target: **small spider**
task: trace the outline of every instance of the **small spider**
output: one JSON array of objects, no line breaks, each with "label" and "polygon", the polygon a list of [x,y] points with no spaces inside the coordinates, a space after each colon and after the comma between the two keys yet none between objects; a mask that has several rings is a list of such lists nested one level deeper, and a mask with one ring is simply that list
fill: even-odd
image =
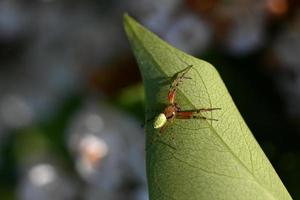
[{"label": "small spider", "polygon": [[176,104],[175,100],[177,88],[179,84],[180,83],[185,79],[189,79],[191,78],[185,76],[187,73],[192,67],[192,65],[189,65],[189,66],[174,75],[174,79],[171,85],[170,86],[169,91],[167,96],[168,104],[163,113],[161,113],[156,117],[154,121],[154,125],[153,125],[155,129],[160,129],[160,133],[162,133],[167,124],[167,122],[171,121],[174,119],[197,119],[212,120],[217,121],[216,119],[208,118],[203,116],[199,116],[199,112],[204,112],[216,110],[220,110],[220,108],[205,108],[190,110],[181,111],[180,107]]}]

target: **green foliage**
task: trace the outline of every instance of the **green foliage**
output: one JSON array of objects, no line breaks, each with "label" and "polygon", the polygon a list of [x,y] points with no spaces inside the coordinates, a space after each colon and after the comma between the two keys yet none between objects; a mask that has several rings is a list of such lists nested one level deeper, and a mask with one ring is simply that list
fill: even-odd
[{"label": "green foliage", "polygon": [[188,65],[194,65],[187,75],[190,79],[185,79],[178,88],[176,102],[183,110],[201,108],[209,108],[218,107],[223,110],[204,113],[206,117],[218,119],[218,122],[198,119],[182,120],[175,120],[166,127],[162,134],[153,128],[153,120],[146,123],[147,146],[146,150],[147,174],[150,200],[179,199],[205,200],[234,199],[245,200],[292,199],[283,184],[242,118],[218,73],[211,64],[188,55],[172,47],[147,30],[131,18],[125,14],[124,19],[125,29],[142,74],[145,88],[146,102],[146,118],[151,119],[162,111],[167,102],[167,94],[171,77]]},{"label": "green foliage", "polygon": [[141,120],[144,119],[144,101],[145,103],[144,96],[144,89],[142,83],[137,83],[139,84],[129,86],[123,89],[113,98],[111,100],[114,104],[115,105],[136,117]]}]

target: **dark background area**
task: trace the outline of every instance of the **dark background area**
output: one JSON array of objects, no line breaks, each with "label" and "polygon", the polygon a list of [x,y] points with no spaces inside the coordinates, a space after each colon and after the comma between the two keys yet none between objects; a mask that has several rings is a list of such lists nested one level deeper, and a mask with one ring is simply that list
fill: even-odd
[{"label": "dark background area", "polygon": [[123,30],[122,15],[127,12],[145,26],[165,40],[178,48],[213,64],[219,72],[242,115],[288,190],[294,199],[300,199],[299,181],[300,154],[300,9],[298,0],[139,0],[114,1],[52,0],[1,0],[0,5],[0,199],[42,200],[63,199],[123,199],[148,200],[144,168],[144,135],[142,125],[144,121],[144,94],[140,75]]}]

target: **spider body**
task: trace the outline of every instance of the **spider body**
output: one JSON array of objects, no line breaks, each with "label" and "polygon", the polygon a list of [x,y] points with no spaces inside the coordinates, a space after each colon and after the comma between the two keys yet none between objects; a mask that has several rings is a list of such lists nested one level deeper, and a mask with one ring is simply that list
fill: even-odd
[{"label": "spider body", "polygon": [[176,105],[172,104],[168,106],[164,109],[164,114],[168,120],[170,120],[176,117],[176,113],[180,110],[179,109]]},{"label": "spider body", "polygon": [[209,111],[218,110],[221,108],[206,108],[191,110],[181,111],[180,107],[175,103],[175,100],[177,88],[182,81],[183,83],[183,79],[189,79],[191,78],[185,76],[187,73],[192,67],[192,65],[189,65],[189,66],[174,75],[173,80],[170,86],[169,91],[167,95],[168,104],[164,109],[163,113],[161,113],[155,118],[153,127],[156,129],[160,129],[161,134],[162,133],[167,123],[172,121],[175,119],[204,119],[218,121],[215,119],[209,118],[199,115],[199,113]]}]

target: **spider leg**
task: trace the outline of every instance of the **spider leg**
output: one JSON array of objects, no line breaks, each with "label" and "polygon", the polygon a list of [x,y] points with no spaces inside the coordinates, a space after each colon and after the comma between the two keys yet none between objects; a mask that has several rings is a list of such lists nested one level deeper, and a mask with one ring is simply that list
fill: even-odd
[{"label": "spider leg", "polygon": [[151,143],[147,145],[145,150],[148,151],[152,146],[152,144],[153,146],[155,142],[158,142],[169,147],[170,148],[174,150],[178,149],[177,148],[173,146],[159,138],[157,138],[161,136],[157,136],[157,137],[151,140],[150,142]]},{"label": "spider leg", "polygon": [[166,125],[165,125],[159,129],[159,133],[162,134],[166,127]]},{"label": "spider leg", "polygon": [[[169,144],[162,139],[162,133],[165,129],[167,127],[168,123],[166,124],[162,127],[160,128],[159,133],[160,134],[156,134],[152,136],[149,142],[149,143],[146,148],[146,152],[150,147],[151,149],[151,147],[155,142],[159,142],[165,145],[166,145],[174,150],[176,150],[176,147],[175,147]],[[172,137],[173,142],[175,145],[176,146],[176,143],[174,141],[174,137]]]},{"label": "spider leg", "polygon": [[217,110],[221,110],[221,108],[202,108],[200,109],[186,110],[184,111],[187,112],[191,112],[197,114],[203,112],[207,112]]},{"label": "spider leg", "polygon": [[[167,145],[172,148],[176,150],[176,147],[177,145],[175,141],[175,136],[173,131],[171,131],[172,134],[171,139],[173,143],[174,147],[172,145],[168,144]],[[165,130],[167,126],[171,124],[173,121],[173,119],[171,120],[162,127],[159,132],[160,132],[161,136],[164,130]]]},{"label": "spider leg", "polygon": [[163,126],[159,129],[160,136],[161,134],[162,136],[163,131],[165,130],[168,125],[168,123],[169,125],[171,121],[169,122],[168,122]]},{"label": "spider leg", "polygon": [[190,65],[186,67],[186,68],[179,72],[175,74],[173,78],[174,78],[174,79],[170,86],[167,98],[169,103],[170,104],[174,104],[175,100],[176,92],[177,88],[182,81],[183,83],[183,79],[190,79],[192,78],[188,77],[185,76],[190,69],[191,69],[193,65]]},{"label": "spider leg", "polygon": [[176,115],[176,118],[179,119],[201,119],[205,120],[218,121],[217,119],[205,117],[204,116],[200,116],[199,113],[202,112],[210,111],[215,110],[219,110],[219,108],[210,108],[206,109],[191,110],[187,111],[178,111]]}]

